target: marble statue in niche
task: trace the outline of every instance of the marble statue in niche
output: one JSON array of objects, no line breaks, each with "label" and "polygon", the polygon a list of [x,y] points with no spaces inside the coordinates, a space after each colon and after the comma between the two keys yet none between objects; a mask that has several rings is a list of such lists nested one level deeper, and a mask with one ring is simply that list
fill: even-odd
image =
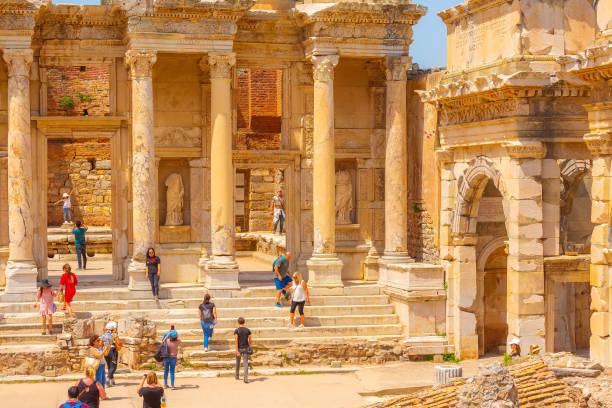
[{"label": "marble statue in niche", "polygon": [[167,188],[166,195],[166,217],[165,226],[178,226],[183,225],[183,223],[184,188],[181,175],[177,173],[171,173],[166,179],[165,184]]},{"label": "marble statue in niche", "polygon": [[353,188],[350,171],[340,170],[336,172],[335,200],[336,208],[336,224],[340,225],[352,223],[351,214],[353,207]]}]

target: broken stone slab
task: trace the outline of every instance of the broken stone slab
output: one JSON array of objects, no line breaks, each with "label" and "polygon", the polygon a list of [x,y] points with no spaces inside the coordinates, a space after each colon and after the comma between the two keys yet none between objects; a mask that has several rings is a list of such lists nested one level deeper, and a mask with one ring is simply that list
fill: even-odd
[{"label": "broken stone slab", "polygon": [[596,377],[600,375],[602,371],[594,369],[573,368],[561,367],[549,367],[553,372],[557,378],[570,377],[585,377],[592,378]]},{"label": "broken stone slab", "polygon": [[457,365],[439,365],[434,367],[434,377],[436,386],[445,384],[449,383],[453,379],[462,377],[462,367]]}]

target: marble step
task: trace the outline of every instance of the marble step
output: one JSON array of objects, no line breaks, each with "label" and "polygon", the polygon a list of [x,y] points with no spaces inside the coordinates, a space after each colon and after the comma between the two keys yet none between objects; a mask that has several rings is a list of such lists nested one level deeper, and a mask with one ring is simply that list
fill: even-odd
[{"label": "marble step", "polygon": [[[40,315],[37,323],[30,323],[8,324],[4,324],[0,325],[0,335],[8,335],[39,334],[42,332],[42,325]],[[52,325],[54,333],[58,334],[62,332],[62,324],[54,321],[53,325]]]},{"label": "marble step", "polygon": [[55,344],[57,340],[57,336],[58,332],[52,335],[43,335],[38,332],[38,334],[0,334],[0,345],[23,345],[46,344]]},{"label": "marble step", "polygon": [[[295,337],[277,336],[279,337],[253,337],[253,345],[254,349],[281,346],[290,347],[294,344],[312,344],[319,345],[325,343],[340,343],[342,344],[353,341],[394,341],[403,338],[402,334],[352,335],[336,335],[300,336],[299,331]],[[235,340],[233,336],[220,339],[218,335],[209,340],[209,347],[216,349],[233,349]],[[203,350],[203,345],[202,336],[198,339],[194,338],[182,339],[181,348],[184,353],[191,350]]]}]

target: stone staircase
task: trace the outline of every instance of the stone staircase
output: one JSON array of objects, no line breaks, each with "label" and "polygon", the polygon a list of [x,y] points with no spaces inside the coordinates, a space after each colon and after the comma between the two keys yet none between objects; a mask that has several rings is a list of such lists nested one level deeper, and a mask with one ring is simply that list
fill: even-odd
[{"label": "stone staircase", "polygon": [[[252,365],[270,365],[273,349],[293,349],[294,345],[307,348],[330,344],[396,342],[402,339],[403,328],[388,298],[377,284],[362,282],[347,282],[341,291],[331,295],[324,289],[310,289],[311,304],[306,306],[306,326],[302,329],[288,328],[289,307],[275,308],[275,289],[257,275],[250,276],[241,274],[241,284],[250,284],[237,291],[223,291],[213,298],[219,319],[210,343],[211,352],[203,353],[202,334],[197,309],[206,291],[200,284],[162,284],[159,302],[152,299],[150,292],[129,291],[126,287],[109,285],[101,287],[91,283],[79,289],[72,305],[77,318],[95,319],[95,332],[101,332],[106,320],[144,317],[156,324],[157,340],[174,324],[182,341],[182,355],[186,368],[221,369],[234,365],[233,344],[236,319],[243,316],[252,332],[256,353],[251,361]],[[41,335],[39,312],[32,307],[32,302],[0,303],[0,353],[54,349],[61,333],[64,313],[60,311],[54,314],[54,335]],[[286,356],[277,354],[273,364],[280,365]],[[259,350],[267,350],[265,357],[258,358]],[[444,339],[436,338],[434,342],[442,344]],[[433,339],[424,339],[429,345]]]}]

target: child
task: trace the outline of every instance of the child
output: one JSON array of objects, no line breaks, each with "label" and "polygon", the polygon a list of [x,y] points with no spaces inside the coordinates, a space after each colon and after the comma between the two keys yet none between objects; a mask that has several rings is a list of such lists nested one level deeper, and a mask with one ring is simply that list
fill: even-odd
[{"label": "child", "polygon": [[70,194],[71,196],[73,190],[71,190],[70,193],[63,193],[62,198],[53,204],[57,205],[63,201],[63,215],[64,223],[72,223],[70,209],[71,211],[71,201]]},{"label": "child", "polygon": [[53,332],[52,325],[52,316],[55,310],[54,299],[55,293],[52,288],[52,286],[47,279],[43,279],[38,285],[37,295],[36,297],[37,303],[35,303],[34,307],[38,307],[42,318],[42,335],[46,335],[46,327],[48,323],[48,333],[50,336]]},{"label": "child", "polygon": [[253,353],[251,349],[252,341],[251,332],[245,325],[245,319],[239,316],[238,321],[239,327],[234,331],[236,352],[236,359],[235,380],[239,379],[240,362],[241,356],[243,360],[244,370],[244,382],[248,384],[248,356]]},{"label": "child", "polygon": [[79,392],[77,387],[75,386],[71,386],[68,390],[68,395],[69,399],[63,404],[58,407],[61,408],[87,408],[90,406],[78,400]]}]

